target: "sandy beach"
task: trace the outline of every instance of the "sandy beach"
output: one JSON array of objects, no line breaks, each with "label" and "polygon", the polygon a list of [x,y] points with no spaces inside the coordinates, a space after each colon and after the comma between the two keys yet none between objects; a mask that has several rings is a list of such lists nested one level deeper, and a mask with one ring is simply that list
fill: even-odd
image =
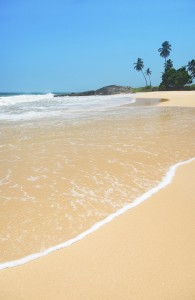
[{"label": "sandy beach", "polygon": [[175,106],[190,107],[194,107],[195,105],[195,91],[159,91],[161,92],[156,91],[158,92],[153,92],[143,93],[145,92],[136,93],[135,95],[137,99],[142,98],[157,98],[169,100],[170,101],[167,101],[159,103],[160,106]]},{"label": "sandy beach", "polygon": [[[144,300],[159,299],[188,300],[195,299],[195,220],[194,216],[195,208],[195,161],[176,168],[176,174],[171,183],[141,204],[123,214],[80,241],[65,249],[60,250],[21,266],[0,270],[0,300],[32,300],[91,299],[104,300],[123,299]],[[142,98],[156,98],[166,99],[170,100],[158,105],[191,107],[195,107],[195,92],[166,92],[138,93],[134,95],[137,99]]]}]

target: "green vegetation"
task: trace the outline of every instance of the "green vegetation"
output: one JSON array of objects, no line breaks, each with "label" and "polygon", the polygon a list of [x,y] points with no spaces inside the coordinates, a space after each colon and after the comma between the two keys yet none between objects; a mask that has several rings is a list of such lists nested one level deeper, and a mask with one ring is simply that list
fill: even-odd
[{"label": "green vegetation", "polygon": [[135,67],[134,65],[134,69],[138,71],[138,72],[141,71],[146,83],[146,87],[148,85],[147,82],[146,78],[142,70],[143,70],[144,66],[143,61],[141,58],[138,58],[136,63],[134,63]]},{"label": "green vegetation", "polygon": [[169,56],[172,49],[171,50],[171,46],[168,41],[166,41],[162,43],[162,47],[158,49],[158,52],[160,52],[160,56],[164,58],[165,60],[165,68],[166,66],[166,60],[168,56]]},{"label": "green vegetation", "polygon": [[[151,79],[150,77],[152,73],[149,67],[143,73],[144,65],[143,59],[138,58],[136,63],[134,63],[134,70],[141,71],[143,76],[145,80],[146,86],[138,88],[132,88],[133,92],[141,92],[161,90],[195,90],[195,84],[191,85],[195,76],[195,60],[193,59],[185,66],[180,67],[179,69],[175,69],[173,63],[172,59],[166,59],[169,57],[172,50],[170,43],[166,41],[162,43],[162,47],[158,49],[159,55],[165,59],[164,67],[164,71],[162,73],[162,80],[159,87],[152,87],[151,83]],[[149,81],[150,85],[148,85],[145,75],[148,76]]]},{"label": "green vegetation", "polygon": [[192,90],[195,90],[195,84],[193,84],[189,86],[186,86],[184,90],[190,90],[188,91]]},{"label": "green vegetation", "polygon": [[173,68],[173,61],[171,59],[167,60],[168,61],[164,64],[164,68],[166,72],[167,71]]},{"label": "green vegetation", "polygon": [[194,59],[190,61],[189,60],[187,67],[187,68],[191,75],[192,79],[194,79],[195,77],[195,60]]},{"label": "green vegetation", "polygon": [[149,77],[150,87],[151,89],[151,80],[150,76],[152,73],[150,69],[148,68],[147,67],[145,74]]},{"label": "green vegetation", "polygon": [[159,87],[159,90],[183,90],[185,86],[192,83],[192,78],[188,73],[185,67],[183,67],[177,70],[173,68],[166,70],[165,71],[162,76],[162,81]]},{"label": "green vegetation", "polygon": [[150,87],[151,86],[144,86],[146,87],[130,88],[132,89],[132,93],[144,92],[148,92],[157,91],[159,90],[159,87],[158,86],[154,86]]}]

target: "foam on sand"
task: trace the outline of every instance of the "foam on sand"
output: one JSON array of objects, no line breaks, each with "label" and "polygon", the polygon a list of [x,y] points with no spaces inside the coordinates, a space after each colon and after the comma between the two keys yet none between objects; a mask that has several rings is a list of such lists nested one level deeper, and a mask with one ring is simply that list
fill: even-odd
[{"label": "foam on sand", "polygon": [[161,182],[144,194],[136,199],[131,203],[118,210],[118,211],[110,215],[103,220],[100,221],[93,225],[92,227],[73,238],[65,242],[49,248],[41,252],[37,253],[12,261],[7,262],[0,264],[0,269],[2,269],[14,267],[19,266],[36,259],[44,256],[57,250],[65,248],[79,241],[95,231],[104,225],[110,222],[117,217],[121,215],[130,209],[135,207],[140,204],[165,187],[169,184],[170,184],[175,174],[177,168],[182,165],[189,163],[195,160],[195,157],[185,161],[179,162],[172,166],[170,168],[167,173],[164,177]]}]

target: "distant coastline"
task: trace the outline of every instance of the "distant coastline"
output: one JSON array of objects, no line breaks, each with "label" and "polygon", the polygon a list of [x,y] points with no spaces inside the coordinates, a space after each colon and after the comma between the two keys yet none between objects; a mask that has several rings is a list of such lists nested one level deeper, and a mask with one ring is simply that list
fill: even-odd
[{"label": "distant coastline", "polygon": [[55,94],[54,97],[71,96],[85,96],[102,95],[112,95],[124,93],[125,94],[130,93],[132,92],[132,88],[128,86],[124,86],[110,85],[111,86],[106,86],[96,90],[92,90],[81,92],[76,93],[72,92],[73,93],[67,93]]}]

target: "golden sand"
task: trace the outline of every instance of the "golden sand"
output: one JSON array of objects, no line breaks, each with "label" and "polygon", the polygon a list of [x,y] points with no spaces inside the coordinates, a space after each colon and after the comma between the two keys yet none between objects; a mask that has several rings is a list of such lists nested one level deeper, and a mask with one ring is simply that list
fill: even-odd
[{"label": "golden sand", "polygon": [[142,98],[154,98],[167,99],[170,101],[166,102],[162,102],[158,104],[161,106],[177,106],[190,107],[194,107],[195,105],[195,91],[163,91],[159,92],[150,92],[146,93],[144,92],[136,93],[135,96],[137,99]]},{"label": "golden sand", "polygon": [[77,124],[70,124],[49,120],[34,121],[30,126],[28,122],[13,124],[3,124],[4,134],[2,138],[3,147],[0,148],[1,163],[0,178],[4,178],[4,183],[0,187],[0,193],[2,201],[0,201],[0,225],[3,229],[0,242],[0,263],[21,258],[30,254],[37,253],[73,238],[107,216],[133,201],[158,183],[171,165],[191,158],[194,154],[193,148],[195,141],[194,131],[195,125],[195,111],[188,108],[181,108],[158,109],[154,107],[147,108],[143,106],[153,103],[149,98],[147,101],[139,100],[135,103],[141,102],[142,106],[134,109],[130,107],[118,107],[97,118],[92,117]]},{"label": "golden sand", "polygon": [[[195,299],[195,223],[194,219],[195,203],[195,161],[193,163],[179,167],[173,182],[141,205],[121,216],[81,241],[63,250],[58,251],[47,256],[21,266],[0,271],[0,299],[10,300],[59,299],[136,299]],[[195,93],[191,92],[180,93],[176,92],[138,94],[137,97],[167,98],[172,100],[159,105],[188,106],[195,106]]]}]

